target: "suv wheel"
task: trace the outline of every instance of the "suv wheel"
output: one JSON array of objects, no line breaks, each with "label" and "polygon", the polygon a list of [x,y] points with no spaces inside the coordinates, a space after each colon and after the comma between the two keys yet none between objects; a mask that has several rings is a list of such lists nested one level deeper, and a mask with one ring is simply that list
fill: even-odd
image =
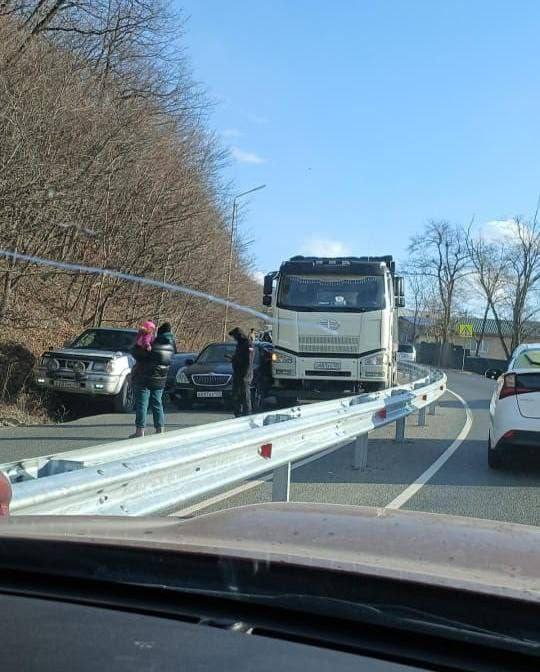
[{"label": "suv wheel", "polygon": [[129,375],[124,382],[120,392],[114,397],[113,402],[114,411],[118,413],[129,413],[133,412],[135,405],[135,394],[132,382]]}]

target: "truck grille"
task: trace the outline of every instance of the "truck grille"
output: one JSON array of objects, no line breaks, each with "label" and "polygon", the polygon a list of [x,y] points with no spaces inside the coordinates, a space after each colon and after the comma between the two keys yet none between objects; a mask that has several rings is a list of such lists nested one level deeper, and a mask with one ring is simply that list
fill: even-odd
[{"label": "truck grille", "polygon": [[301,352],[309,353],[311,352],[315,353],[350,354],[354,354],[359,353],[360,341],[359,337],[347,336],[305,336],[299,335],[299,348]]},{"label": "truck grille", "polygon": [[232,376],[228,374],[193,374],[191,378],[195,386],[224,386],[228,384],[231,380]]}]

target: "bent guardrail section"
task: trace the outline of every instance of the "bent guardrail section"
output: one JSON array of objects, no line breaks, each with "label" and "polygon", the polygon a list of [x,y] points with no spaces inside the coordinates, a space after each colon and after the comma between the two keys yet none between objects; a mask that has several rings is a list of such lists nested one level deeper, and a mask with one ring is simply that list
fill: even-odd
[{"label": "bent guardrail section", "polygon": [[368,433],[379,426],[396,423],[396,440],[404,440],[406,416],[419,412],[419,425],[425,424],[425,412],[446,390],[446,378],[443,373],[408,363],[400,370],[417,380],[389,390],[303,406],[181,430],[136,441],[124,441],[1,466],[12,482],[12,500],[10,510],[11,514],[146,515],[170,512],[204,496],[273,471],[273,500],[288,501],[292,463],[328,449],[355,441],[353,468],[363,468],[367,463]]}]

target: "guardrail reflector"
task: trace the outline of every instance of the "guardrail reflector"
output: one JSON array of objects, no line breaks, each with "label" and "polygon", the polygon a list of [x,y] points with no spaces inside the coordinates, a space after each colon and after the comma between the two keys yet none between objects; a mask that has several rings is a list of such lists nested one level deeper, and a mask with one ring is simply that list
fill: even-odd
[{"label": "guardrail reflector", "polygon": [[384,408],[376,412],[376,417],[378,417],[380,419],[386,419],[387,415],[387,410],[388,409]]},{"label": "guardrail reflector", "polygon": [[425,395],[422,395],[422,399],[423,401],[427,401],[427,394],[423,394]]},{"label": "guardrail reflector", "polygon": [[268,444],[263,444],[259,449],[259,455],[265,459],[270,459],[272,455],[272,443],[266,443]]}]

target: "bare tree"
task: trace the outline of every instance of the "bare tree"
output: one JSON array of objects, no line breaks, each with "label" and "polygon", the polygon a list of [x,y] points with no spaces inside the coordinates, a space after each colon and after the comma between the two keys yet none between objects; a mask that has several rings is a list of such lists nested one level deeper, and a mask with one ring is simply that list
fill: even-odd
[{"label": "bare tree", "polygon": [[[226,271],[222,259],[227,239],[227,186],[221,178],[227,155],[208,126],[207,113],[212,104],[192,80],[183,56],[181,18],[177,22],[166,0],[72,0],[69,4],[58,0],[3,0],[0,4],[0,246],[18,254],[42,256],[92,266],[104,267],[221,295]],[[118,278],[45,268],[15,259],[0,259],[0,317],[4,330],[25,329],[25,337],[35,348],[69,336],[83,326],[102,323],[133,324],[144,317],[168,318],[180,332],[180,345],[198,347],[206,339],[219,337],[221,309],[207,301],[151,287],[126,283]],[[251,262],[245,243],[236,241],[232,297],[249,306],[259,305],[260,291],[250,274]]]},{"label": "bare tree", "polygon": [[[492,312],[496,323],[499,338],[507,359],[512,352],[527,336],[531,329],[531,323],[540,310],[537,291],[540,286],[540,233],[536,214],[532,222],[517,217],[509,222],[507,235],[487,244],[481,234],[475,237],[469,236],[467,246],[476,277],[486,299],[486,319],[488,308]],[[511,322],[511,337],[509,346],[504,334],[502,323],[503,318]]]},{"label": "bare tree", "polygon": [[435,282],[437,298],[441,308],[440,323],[440,341],[442,348],[448,342],[452,321],[455,296],[460,283],[470,272],[469,259],[466,242],[466,234],[463,229],[444,220],[438,221],[431,220],[424,228],[422,233],[413,237],[408,248],[410,256],[408,264],[410,272]]}]

